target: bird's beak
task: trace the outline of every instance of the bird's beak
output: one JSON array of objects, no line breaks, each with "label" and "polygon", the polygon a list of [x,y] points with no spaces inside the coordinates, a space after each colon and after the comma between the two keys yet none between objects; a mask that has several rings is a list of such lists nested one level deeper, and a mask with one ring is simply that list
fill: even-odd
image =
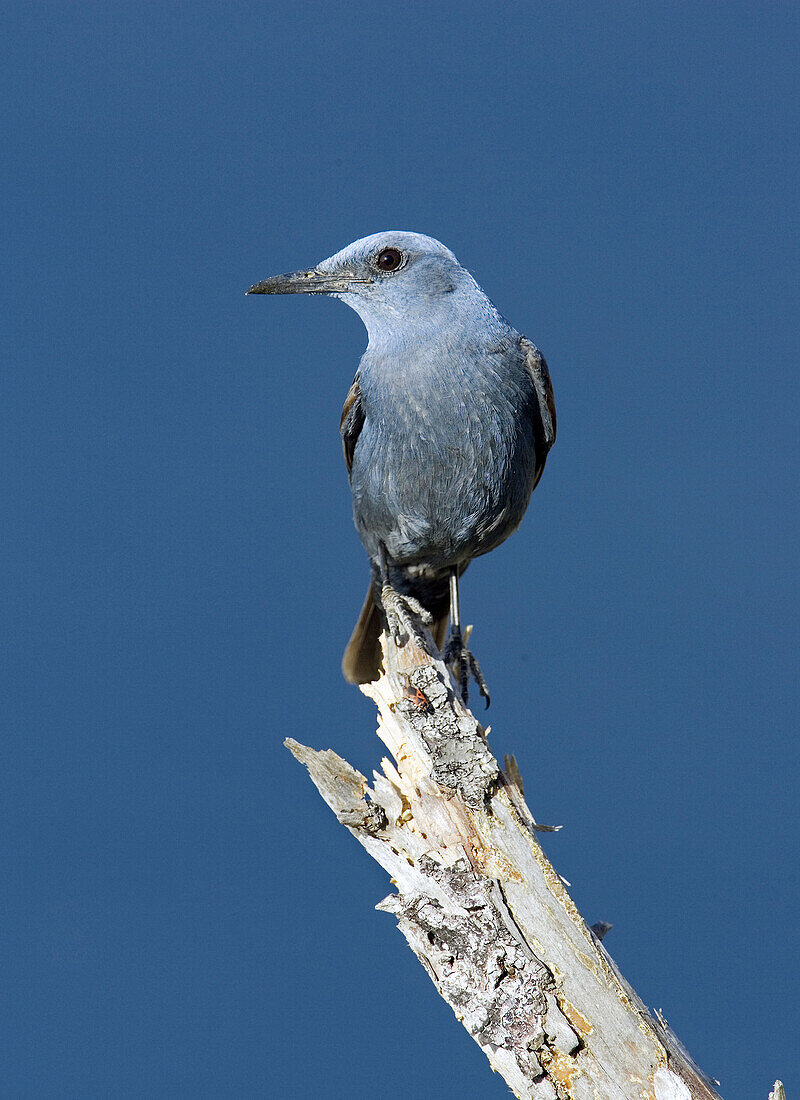
[{"label": "bird's beak", "polygon": [[373,281],[369,279],[358,279],[343,272],[330,274],[314,270],[288,273],[271,277],[255,284],[245,292],[249,294],[333,293],[345,292],[354,285],[364,285]]}]

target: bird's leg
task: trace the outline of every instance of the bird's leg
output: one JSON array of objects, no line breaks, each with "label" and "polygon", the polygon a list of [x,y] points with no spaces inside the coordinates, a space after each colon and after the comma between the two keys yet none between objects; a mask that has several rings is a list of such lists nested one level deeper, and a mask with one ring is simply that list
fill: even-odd
[{"label": "bird's leg", "polygon": [[458,683],[463,701],[466,705],[468,701],[469,668],[464,659],[464,645],[460,617],[460,606],[457,568],[453,567],[450,573],[450,629],[449,636],[445,649],[444,660],[447,665],[452,664],[454,676]]},{"label": "bird's leg", "polygon": [[468,688],[470,676],[475,680],[488,708],[490,701],[489,691],[477,661],[466,646],[462,632],[458,580],[458,567],[452,567],[450,571],[450,631],[443,655],[444,663],[452,667],[452,671],[459,687],[464,705],[468,704]]},{"label": "bird's leg", "polygon": [[399,593],[391,586],[388,567],[388,558],[385,545],[380,543],[381,602],[387,622],[388,629],[396,645],[403,648],[411,636],[424,649],[425,643],[416,621],[417,618],[427,625],[432,623],[432,616],[422,604],[415,597]]}]

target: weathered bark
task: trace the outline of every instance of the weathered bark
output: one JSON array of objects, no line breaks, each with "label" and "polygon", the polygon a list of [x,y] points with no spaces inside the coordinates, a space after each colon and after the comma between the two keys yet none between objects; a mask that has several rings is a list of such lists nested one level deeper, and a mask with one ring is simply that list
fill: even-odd
[{"label": "weathered bark", "polygon": [[456,696],[451,678],[428,638],[429,653],[411,643],[400,649],[383,637],[385,676],[362,689],[377,703],[380,716],[378,734],[395,759],[382,761],[383,773],[375,772],[373,786],[332,750],[316,751],[291,740],[286,742],[337,817],[388,873],[398,889],[376,907],[395,915],[401,931],[441,994],[518,1098],[537,1100],[714,1100],[714,1081],[702,1073],[662,1019],[653,1017],[621,975],[600,942],[604,927],[593,931],[585,923],[537,841],[537,826],[524,800],[521,778],[512,757],[501,770],[489,750],[485,731]]}]

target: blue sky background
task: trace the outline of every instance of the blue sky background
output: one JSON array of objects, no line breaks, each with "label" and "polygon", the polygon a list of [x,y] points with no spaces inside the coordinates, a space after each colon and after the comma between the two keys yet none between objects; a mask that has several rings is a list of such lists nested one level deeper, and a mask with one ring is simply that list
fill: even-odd
[{"label": "blue sky background", "polygon": [[513,323],[542,346],[552,369],[560,437],[521,531],[466,575],[462,601],[492,693],[493,750],[517,755],[535,816],[565,826],[545,847],[587,919],[614,922],[606,944],[639,993],[664,1014],[729,1100],[765,1097],[776,1075],[800,1094],[797,671],[797,164],[799,8],[791,3],[368,3],[17,4],[3,6],[4,361],[2,387],[2,828],[0,1093],[16,1097],[261,1097],[502,1098],[508,1091],[432,988],[389,918],[372,908],[390,889],[384,874],[333,819],[281,742],[286,735],[340,752],[368,775],[381,756],[371,704],[340,679],[339,659],[362,600],[368,570],[352,524],[337,419],[365,339],[358,317],[334,300],[244,298],[245,287],[270,274],[313,264],[355,238],[386,227],[422,230],[448,243]]}]

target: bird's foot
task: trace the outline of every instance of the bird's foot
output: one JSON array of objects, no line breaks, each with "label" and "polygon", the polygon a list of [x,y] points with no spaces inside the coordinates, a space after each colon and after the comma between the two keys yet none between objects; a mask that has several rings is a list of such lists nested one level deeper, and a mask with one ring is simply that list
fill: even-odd
[{"label": "bird's foot", "polygon": [[418,620],[429,626],[433,620],[431,615],[427,610],[415,597],[399,593],[386,582],[381,589],[381,601],[386,618],[389,631],[397,647],[404,647],[410,638],[423,648],[425,641],[419,628]]},{"label": "bird's foot", "polygon": [[458,683],[463,703],[468,706],[469,691],[468,690],[470,678],[474,679],[485,702],[486,708],[490,706],[490,695],[487,685],[477,661],[466,645],[460,627],[452,627],[442,655],[445,664],[451,668],[454,678]]}]

